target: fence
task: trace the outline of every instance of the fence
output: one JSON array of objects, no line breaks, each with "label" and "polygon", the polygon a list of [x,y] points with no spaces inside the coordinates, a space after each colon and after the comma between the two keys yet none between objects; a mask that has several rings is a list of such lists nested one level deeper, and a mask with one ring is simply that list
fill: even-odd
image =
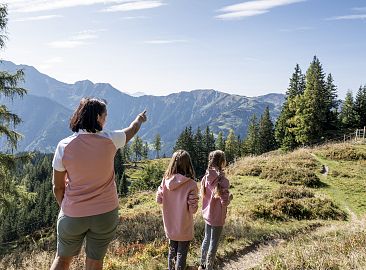
[{"label": "fence", "polygon": [[366,137],[366,126],[362,128],[364,129],[356,129],[355,132],[347,134],[344,134],[344,142],[349,141],[354,141],[356,142],[365,141]]}]

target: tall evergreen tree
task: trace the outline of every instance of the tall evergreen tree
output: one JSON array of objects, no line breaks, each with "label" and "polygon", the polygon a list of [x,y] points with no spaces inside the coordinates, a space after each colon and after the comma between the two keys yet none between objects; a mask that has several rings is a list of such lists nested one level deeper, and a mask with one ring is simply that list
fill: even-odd
[{"label": "tall evergreen tree", "polygon": [[251,118],[248,126],[248,130],[247,135],[243,143],[243,150],[246,154],[250,154],[254,155],[259,154],[259,126],[257,118],[255,114],[253,114]]},{"label": "tall evergreen tree", "polygon": [[173,149],[175,151],[179,149],[185,150],[191,155],[195,154],[194,153],[194,137],[191,126],[187,127],[186,127],[182,133],[179,136]]},{"label": "tall evergreen tree", "polygon": [[218,134],[218,135],[215,142],[215,147],[218,151],[219,150],[225,151],[225,141],[223,136],[223,132],[221,130]]},{"label": "tall evergreen tree", "polygon": [[261,117],[259,124],[258,137],[259,142],[258,145],[259,149],[258,150],[259,154],[271,151],[275,149],[276,149],[276,142],[274,134],[274,127],[270,117],[269,107],[267,106],[264,112]]},{"label": "tall evergreen tree", "polygon": [[127,144],[122,148],[120,149],[123,161],[126,163],[126,162],[131,161],[131,148],[129,144]]},{"label": "tall evergreen tree", "polygon": [[[11,178],[8,172],[15,167],[16,156],[8,153],[0,153],[0,209],[6,205],[12,195],[16,194],[16,190],[11,182]],[[16,148],[21,136],[19,133],[14,130],[15,126],[21,122],[21,119],[15,114],[8,110],[6,106],[0,103],[0,137],[4,137],[8,145],[8,149],[12,152]],[[21,97],[26,94],[26,90],[17,85],[23,80],[23,71],[19,70],[15,74],[11,74],[5,71],[0,71],[0,97],[2,96],[12,99],[16,97]],[[6,37],[7,13],[7,9],[6,5],[0,5],[0,49],[4,49]]]},{"label": "tall evergreen tree", "polygon": [[[328,74],[325,89],[325,104],[326,112],[325,110],[326,116],[325,114],[326,120],[325,118],[324,128],[328,133],[332,133],[336,130],[338,129],[338,108],[339,102],[337,99],[337,87],[335,86],[333,78],[331,74]],[[328,135],[331,136],[330,134]]]},{"label": "tall evergreen tree", "polygon": [[215,150],[215,141],[214,136],[209,127],[210,126],[206,126],[205,132],[203,136],[204,151],[204,155],[206,158],[207,159],[210,152]]},{"label": "tall evergreen tree", "polygon": [[358,91],[359,92],[357,92],[354,104],[354,108],[357,115],[357,128],[361,128],[365,126],[366,126],[366,85],[362,86],[364,87],[360,86]]},{"label": "tall evergreen tree", "polygon": [[234,161],[236,157],[237,148],[238,148],[236,137],[234,133],[234,130],[230,129],[229,133],[225,142],[225,153],[227,162],[229,163]]},{"label": "tall evergreen tree", "polygon": [[143,145],[142,152],[142,158],[146,160],[147,158],[148,160],[149,152],[149,147],[147,142],[146,141]]},{"label": "tall evergreen tree", "polygon": [[136,162],[142,158],[143,154],[143,142],[141,138],[137,135],[136,135],[131,145],[131,151],[133,152],[135,165],[136,167]]},{"label": "tall evergreen tree", "polygon": [[344,102],[343,102],[341,111],[339,116],[342,127],[347,129],[350,128],[356,128],[358,123],[358,121],[357,114],[355,110],[353,96],[351,91],[348,91],[345,98]]},{"label": "tall evergreen tree", "polygon": [[297,64],[295,67],[294,72],[290,80],[289,86],[286,92],[285,100],[280,114],[276,122],[275,127],[275,137],[277,142],[281,148],[288,149],[292,149],[296,147],[297,143],[295,139],[295,135],[289,130],[292,128],[290,120],[295,115],[296,111],[290,109],[289,105],[292,100],[296,97],[303,94],[305,89],[305,77],[302,73],[299,65]]},{"label": "tall evergreen tree", "polygon": [[117,191],[120,196],[127,194],[127,181],[125,173],[125,165],[124,165],[126,162],[125,158],[123,154],[123,150],[122,149],[118,149],[115,156],[114,163],[115,175],[116,181]]},{"label": "tall evergreen tree", "polygon": [[194,150],[191,154],[192,161],[195,168],[195,171],[198,177],[202,176],[204,173],[206,169],[207,160],[206,153],[207,152],[205,148],[203,135],[202,134],[200,127],[198,127],[195,135],[194,136]]},{"label": "tall evergreen tree", "polygon": [[156,152],[156,158],[159,158],[159,153],[161,149],[161,138],[159,132],[155,137],[153,143],[154,148]]},{"label": "tall evergreen tree", "polygon": [[294,127],[290,127],[290,131],[294,133],[296,142],[303,144],[311,144],[322,140],[324,136],[324,131],[326,124],[328,109],[326,106],[328,99],[328,95],[326,90],[325,77],[322,66],[318,58],[315,56],[309,67],[306,74],[306,84],[304,93],[296,97],[290,101],[289,106],[290,110],[297,112],[288,122]]}]

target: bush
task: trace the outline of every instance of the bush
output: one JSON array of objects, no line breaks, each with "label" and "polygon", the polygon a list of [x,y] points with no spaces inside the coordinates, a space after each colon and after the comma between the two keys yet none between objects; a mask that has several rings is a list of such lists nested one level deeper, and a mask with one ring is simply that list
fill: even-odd
[{"label": "bush", "polygon": [[262,172],[262,167],[256,164],[251,164],[247,166],[246,166],[243,168],[241,170],[239,174],[239,175],[254,176],[259,176]]},{"label": "bush", "polygon": [[137,191],[150,190],[156,190],[160,184],[162,180],[162,178],[164,174],[164,169],[162,164],[158,163],[150,163],[145,166],[139,179],[133,180],[130,187],[130,191],[133,193]]},{"label": "bush", "polygon": [[297,199],[306,198],[310,198],[314,197],[314,193],[309,189],[303,187],[299,188],[288,186],[282,186],[284,187],[280,187],[279,189],[272,192],[272,197],[276,199],[286,198]]},{"label": "bush", "polygon": [[318,154],[324,158],[335,160],[345,160],[349,161],[358,160],[365,160],[366,158],[366,150],[365,148],[361,146],[357,146],[349,143],[345,144],[346,143],[341,143],[339,144],[327,145],[320,148],[317,152]]},{"label": "bush", "polygon": [[316,219],[331,220],[346,220],[347,216],[345,212],[341,210],[331,201],[329,199],[319,198],[291,199],[293,198],[279,198],[281,199],[276,199],[271,203],[262,203],[255,205],[251,212],[253,218],[261,218],[271,220],[287,220],[291,219],[304,220]]},{"label": "bush", "polygon": [[293,168],[283,165],[282,166],[278,165],[272,166],[266,166],[262,171],[260,175],[261,178],[267,179],[278,182],[282,184],[295,185],[301,185],[309,187],[319,187],[321,183],[319,177],[312,171],[308,169]]}]

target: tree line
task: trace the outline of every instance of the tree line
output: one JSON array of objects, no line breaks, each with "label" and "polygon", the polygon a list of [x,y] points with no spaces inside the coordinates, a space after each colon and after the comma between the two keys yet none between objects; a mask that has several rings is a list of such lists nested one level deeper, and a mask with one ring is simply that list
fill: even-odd
[{"label": "tree line", "polygon": [[194,133],[191,126],[185,128],[178,138],[176,142],[173,150],[184,149],[190,153],[193,165],[195,169],[197,177],[200,177],[204,174],[207,167],[209,153],[214,150],[220,150],[225,151],[227,162],[232,162],[236,159],[242,156],[252,155],[256,155],[271,151],[277,148],[274,132],[274,126],[270,116],[269,108],[267,106],[264,112],[259,119],[253,114],[250,120],[246,138],[242,140],[239,136],[235,135],[234,130],[230,129],[226,138],[222,131],[219,132],[216,138],[215,137],[209,126],[207,126],[203,132],[199,126]]},{"label": "tree line", "polygon": [[292,150],[297,147],[311,145],[324,142],[339,137],[343,138],[343,134],[353,129],[366,127],[366,85],[359,87],[355,100],[349,90],[344,101],[338,100],[337,89],[332,74],[326,75],[318,58],[315,55],[307,71],[303,74],[299,65],[297,64],[291,77],[289,85],[285,95],[285,99],[279,116],[273,125],[268,106],[259,118],[254,113],[249,122],[246,137],[242,140],[231,128],[225,138],[222,130],[215,137],[208,126],[203,133],[199,126],[194,133],[191,127],[186,127],[179,136],[173,150],[184,149],[190,153],[197,175],[202,176],[207,165],[208,152],[218,149],[225,151],[228,162],[232,162],[239,157],[251,155],[259,155],[280,148],[284,150]]},{"label": "tree line", "polygon": [[338,137],[350,129],[361,128],[366,125],[366,86],[361,85],[357,93],[355,102],[352,96],[352,92],[348,91],[344,102],[338,99],[336,86],[332,74],[326,75],[318,58],[315,55],[310,65],[305,74],[303,74],[299,65],[296,65],[294,72],[291,77],[289,86],[286,92],[285,101],[282,107],[282,110],[275,124],[275,137],[280,148],[290,150],[300,146],[310,145],[323,142]]}]

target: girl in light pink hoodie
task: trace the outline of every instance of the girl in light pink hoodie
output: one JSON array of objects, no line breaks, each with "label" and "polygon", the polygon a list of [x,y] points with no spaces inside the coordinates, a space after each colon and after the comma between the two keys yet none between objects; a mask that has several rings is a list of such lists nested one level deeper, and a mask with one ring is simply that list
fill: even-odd
[{"label": "girl in light pink hoodie", "polygon": [[228,180],[225,176],[223,170],[226,165],[226,161],[224,152],[220,150],[210,152],[209,157],[208,167],[201,183],[202,209],[203,217],[205,221],[205,236],[202,244],[200,265],[199,269],[206,269],[211,270],[214,266],[216,253],[220,237],[226,217],[227,207],[232,198],[228,190],[230,185]]},{"label": "girl in light pink hoodie", "polygon": [[197,183],[194,181],[195,175],[190,156],[185,150],[178,150],[173,155],[164,176],[161,184],[158,189],[156,196],[156,201],[162,206],[164,229],[169,242],[168,267],[169,270],[181,270],[185,269],[187,255],[190,242],[194,238],[193,223],[193,214],[197,212],[198,206],[198,190]]}]

